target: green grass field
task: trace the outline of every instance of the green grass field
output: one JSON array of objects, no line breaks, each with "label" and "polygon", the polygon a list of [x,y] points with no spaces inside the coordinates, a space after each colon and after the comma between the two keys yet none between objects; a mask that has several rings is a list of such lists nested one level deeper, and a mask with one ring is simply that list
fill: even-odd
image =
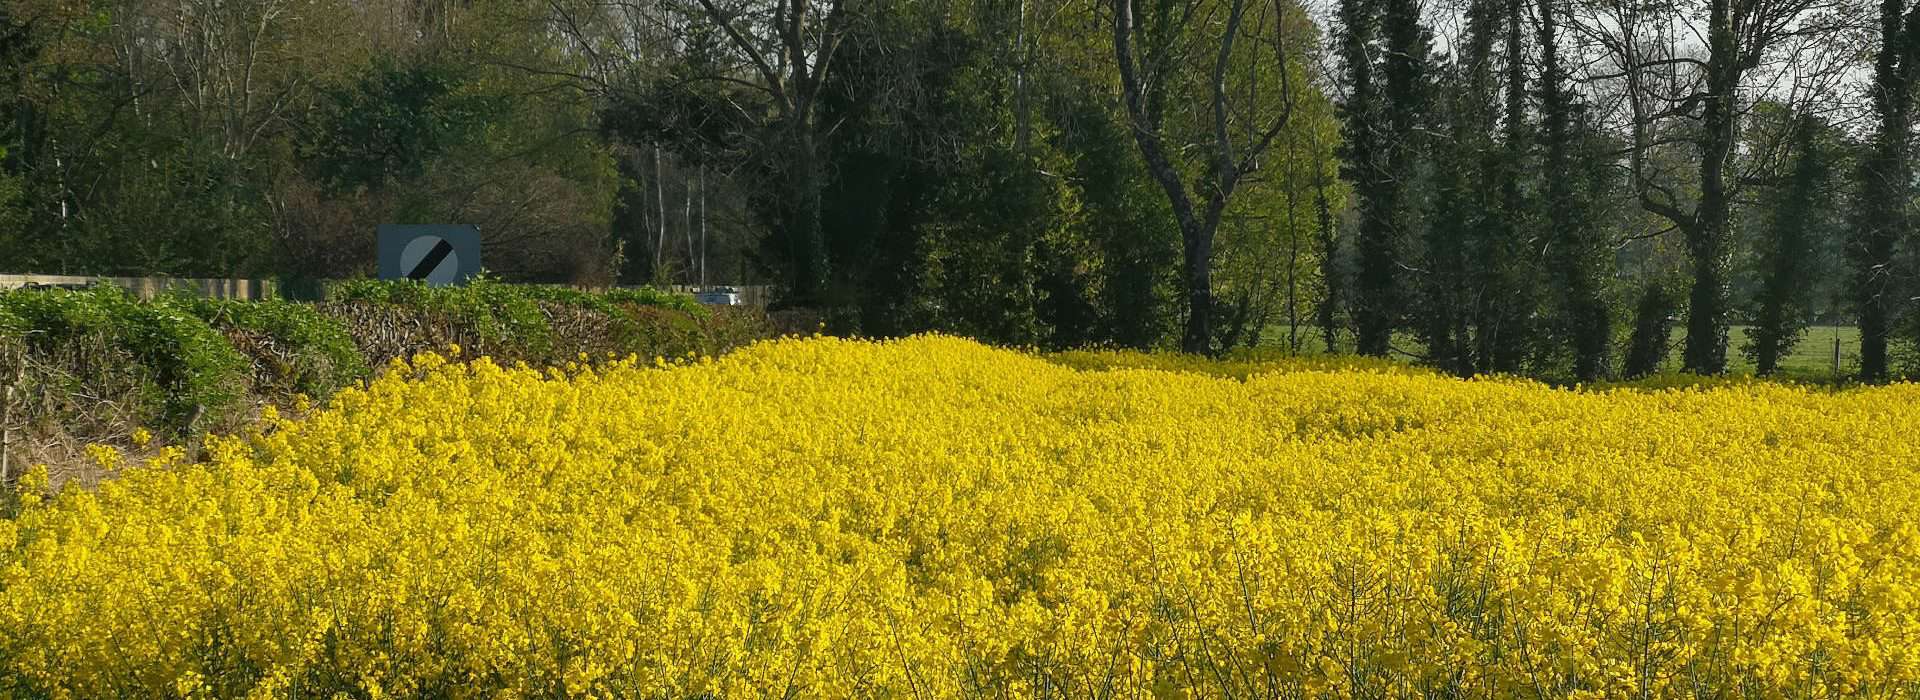
[{"label": "green grass field", "polygon": [[[1832,382],[1836,377],[1834,359],[1836,337],[1840,344],[1839,376],[1843,379],[1857,373],[1859,364],[1859,331],[1854,326],[1815,326],[1808,331],[1797,345],[1781,359],[1779,377],[1801,381]],[[1728,352],[1730,370],[1736,374],[1752,374],[1755,369],[1753,362],[1742,352],[1750,327],[1737,325],[1731,328]],[[1667,361],[1662,370],[1671,372],[1680,370],[1685,339],[1684,326],[1677,323]],[[1301,328],[1302,353],[1319,354],[1325,350],[1317,329]],[[1283,326],[1269,328],[1263,338],[1264,345],[1284,347],[1287,343],[1287,329]],[[1412,335],[1398,335],[1394,347],[1414,351],[1420,350],[1419,342]],[[1397,359],[1412,360],[1408,355],[1396,355]]]},{"label": "green grass field", "polygon": [[[1835,379],[1835,347],[1837,338],[1839,349],[1839,376],[1843,378],[1858,372],[1860,342],[1858,328],[1851,326],[1814,326],[1780,361],[1780,375],[1784,378],[1812,381],[1831,381]],[[1751,374],[1755,368],[1753,363],[1742,351],[1747,341],[1748,326],[1732,326],[1728,350],[1730,371],[1741,374]],[[1679,369],[1685,341],[1684,329],[1676,328],[1674,340],[1665,369],[1675,371]]]}]

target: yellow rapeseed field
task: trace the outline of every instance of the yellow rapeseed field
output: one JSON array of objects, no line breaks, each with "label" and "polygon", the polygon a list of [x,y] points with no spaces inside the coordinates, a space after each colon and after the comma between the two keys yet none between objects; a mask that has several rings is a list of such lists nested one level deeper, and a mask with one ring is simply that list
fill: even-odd
[{"label": "yellow rapeseed field", "polygon": [[0,521],[0,696],[93,698],[163,696],[356,697],[893,698],[1644,697],[1914,697],[1920,679],[1920,386],[1833,392],[1760,384],[1661,391],[1573,392],[1520,381],[1463,381],[1403,370],[1311,363],[1238,377],[1138,368],[1099,370],[1102,354],[1077,354],[1067,365],[941,336],[880,343],[815,338],[764,343],[714,361],[529,370],[424,358],[307,416],[212,444],[207,463],[130,465],[100,487],[41,498],[30,478],[15,514]]}]

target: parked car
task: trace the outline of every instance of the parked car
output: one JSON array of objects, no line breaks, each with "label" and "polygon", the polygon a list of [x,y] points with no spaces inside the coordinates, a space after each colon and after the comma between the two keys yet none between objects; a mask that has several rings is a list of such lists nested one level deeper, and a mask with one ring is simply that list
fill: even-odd
[{"label": "parked car", "polygon": [[702,304],[730,306],[736,306],[742,304],[739,292],[731,287],[715,287],[695,294],[696,300]]}]

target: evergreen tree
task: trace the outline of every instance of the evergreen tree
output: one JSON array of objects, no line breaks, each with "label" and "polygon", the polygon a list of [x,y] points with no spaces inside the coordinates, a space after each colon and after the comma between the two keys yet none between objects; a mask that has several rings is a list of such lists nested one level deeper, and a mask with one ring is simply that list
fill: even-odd
[{"label": "evergreen tree", "polygon": [[1762,275],[1757,304],[1745,352],[1754,362],[1758,376],[1771,375],[1778,369],[1780,357],[1797,344],[1806,331],[1811,303],[1812,261],[1816,259],[1816,240],[1828,216],[1834,154],[1820,139],[1828,127],[1819,117],[1804,113],[1795,118],[1791,134],[1793,166],[1787,182],[1774,197],[1767,226],[1758,251]]},{"label": "evergreen tree", "polygon": [[1613,322],[1605,291],[1611,260],[1611,249],[1595,216],[1595,185],[1604,188],[1604,181],[1597,183],[1590,178],[1607,171],[1606,164],[1598,157],[1582,158],[1581,135],[1584,125],[1575,123],[1582,111],[1568,87],[1566,75],[1559,57],[1557,30],[1562,19],[1553,0],[1540,0],[1540,39],[1542,60],[1541,95],[1546,170],[1545,187],[1546,221],[1550,239],[1547,271],[1555,286],[1559,312],[1558,326],[1574,352],[1573,375],[1581,381],[1593,381],[1608,374]]},{"label": "evergreen tree", "polygon": [[1500,152],[1495,136],[1498,124],[1497,109],[1498,89],[1492,64],[1495,39],[1501,30],[1500,13],[1506,0],[1475,0],[1468,7],[1467,33],[1460,53],[1447,78],[1442,105],[1446,120],[1445,136],[1435,147],[1436,200],[1433,219],[1426,229],[1425,264],[1426,292],[1423,296],[1421,329],[1428,347],[1429,363],[1465,377],[1474,372],[1470,324],[1474,319],[1471,311],[1476,295],[1472,286],[1482,275],[1474,275],[1474,251],[1485,247],[1479,240],[1495,223],[1499,202],[1495,178]]},{"label": "evergreen tree", "polygon": [[1383,107],[1380,87],[1376,82],[1374,52],[1379,23],[1376,0],[1341,0],[1339,13],[1341,17],[1340,53],[1349,93],[1341,110],[1344,140],[1343,175],[1354,187],[1359,225],[1355,243],[1358,266],[1351,306],[1356,333],[1356,351],[1363,355],[1386,356],[1398,315],[1396,282],[1401,271],[1388,191],[1390,174],[1385,170]]},{"label": "evergreen tree", "polygon": [[1481,281],[1476,309],[1476,368],[1482,371],[1511,373],[1521,371],[1524,359],[1532,354],[1537,303],[1538,260],[1533,255],[1534,204],[1530,191],[1533,138],[1528,107],[1528,60],[1525,48],[1524,0],[1506,0],[1502,17],[1505,23],[1505,74],[1504,127],[1500,152],[1489,154],[1488,180],[1497,184],[1499,196],[1476,247]]}]

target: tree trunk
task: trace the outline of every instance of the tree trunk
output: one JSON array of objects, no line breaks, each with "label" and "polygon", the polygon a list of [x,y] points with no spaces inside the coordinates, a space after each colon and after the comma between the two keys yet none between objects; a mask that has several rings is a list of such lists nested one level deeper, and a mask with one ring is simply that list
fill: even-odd
[{"label": "tree trunk", "polygon": [[1300,241],[1295,208],[1297,196],[1293,188],[1293,183],[1289,182],[1287,191],[1288,207],[1288,221],[1289,255],[1287,273],[1287,287],[1286,298],[1288,322],[1288,350],[1290,354],[1298,354],[1300,350],[1299,328],[1298,275],[1300,260]]},{"label": "tree trunk", "polygon": [[809,128],[802,126],[791,129],[790,136],[794,145],[794,160],[789,166],[791,206],[788,215],[788,235],[793,267],[792,303],[802,306],[815,306],[822,303],[829,272],[829,262],[821,224],[821,193],[817,150],[814,136]]},{"label": "tree trunk", "polygon": [[655,173],[655,181],[658,229],[654,249],[654,258],[655,278],[664,260],[663,253],[667,235],[666,214],[666,207],[664,197],[664,178],[660,147],[656,145],[653,150],[653,162]]},{"label": "tree trunk", "polygon": [[1755,326],[1756,331],[1753,337],[1756,368],[1756,375],[1765,377],[1775,373],[1782,339],[1771,330],[1779,327],[1782,321],[1780,307],[1770,298],[1763,308]]},{"label": "tree trunk", "polygon": [[698,265],[695,250],[693,218],[694,188],[694,180],[690,178],[683,180],[685,189],[685,198],[683,216],[683,234],[687,245],[688,267],[685,274],[685,278],[689,284],[694,283]]},{"label": "tree trunk", "polygon": [[1710,58],[1703,124],[1700,182],[1701,193],[1694,226],[1686,231],[1693,276],[1687,319],[1688,329],[1683,361],[1684,370],[1708,376],[1725,372],[1728,334],[1728,243],[1730,236],[1730,200],[1725,176],[1735,145],[1737,125],[1736,93],[1741,72],[1739,49],[1731,22],[1729,0],[1712,0],[1709,23]]},{"label": "tree trunk", "polygon": [[1211,286],[1213,231],[1204,229],[1197,221],[1190,225],[1183,225],[1184,278],[1188,292],[1188,314],[1182,345],[1184,352],[1209,355],[1213,349],[1213,332],[1214,298]]},{"label": "tree trunk", "polygon": [[1920,31],[1920,5],[1907,13],[1904,0],[1883,0],[1881,10],[1881,40],[1872,93],[1873,106],[1879,122],[1870,153],[1861,165],[1861,196],[1852,251],[1856,268],[1853,289],[1858,310],[1861,341],[1861,381],[1880,382],[1891,376],[1887,351],[1896,301],[1890,283],[1893,273],[1894,255],[1900,240],[1909,236],[1906,202],[1911,198],[1911,167],[1906,148],[1911,136],[1912,78],[1920,43],[1914,35]]},{"label": "tree trunk", "polygon": [[700,170],[699,178],[700,194],[700,242],[699,265],[699,284],[703,286],[708,285],[707,264],[708,220],[707,201],[707,176],[703,165]]},{"label": "tree trunk", "polygon": [[1638,378],[1658,372],[1668,353],[1674,300],[1661,283],[1656,281],[1647,285],[1643,290],[1635,312],[1635,324],[1626,361],[1625,372],[1629,378]]},{"label": "tree trunk", "polygon": [[1335,226],[1324,182],[1316,188],[1315,200],[1318,242],[1320,250],[1320,269],[1323,291],[1315,310],[1327,353],[1338,352],[1338,306],[1340,298],[1339,292],[1341,283],[1338,261],[1338,243]]}]

